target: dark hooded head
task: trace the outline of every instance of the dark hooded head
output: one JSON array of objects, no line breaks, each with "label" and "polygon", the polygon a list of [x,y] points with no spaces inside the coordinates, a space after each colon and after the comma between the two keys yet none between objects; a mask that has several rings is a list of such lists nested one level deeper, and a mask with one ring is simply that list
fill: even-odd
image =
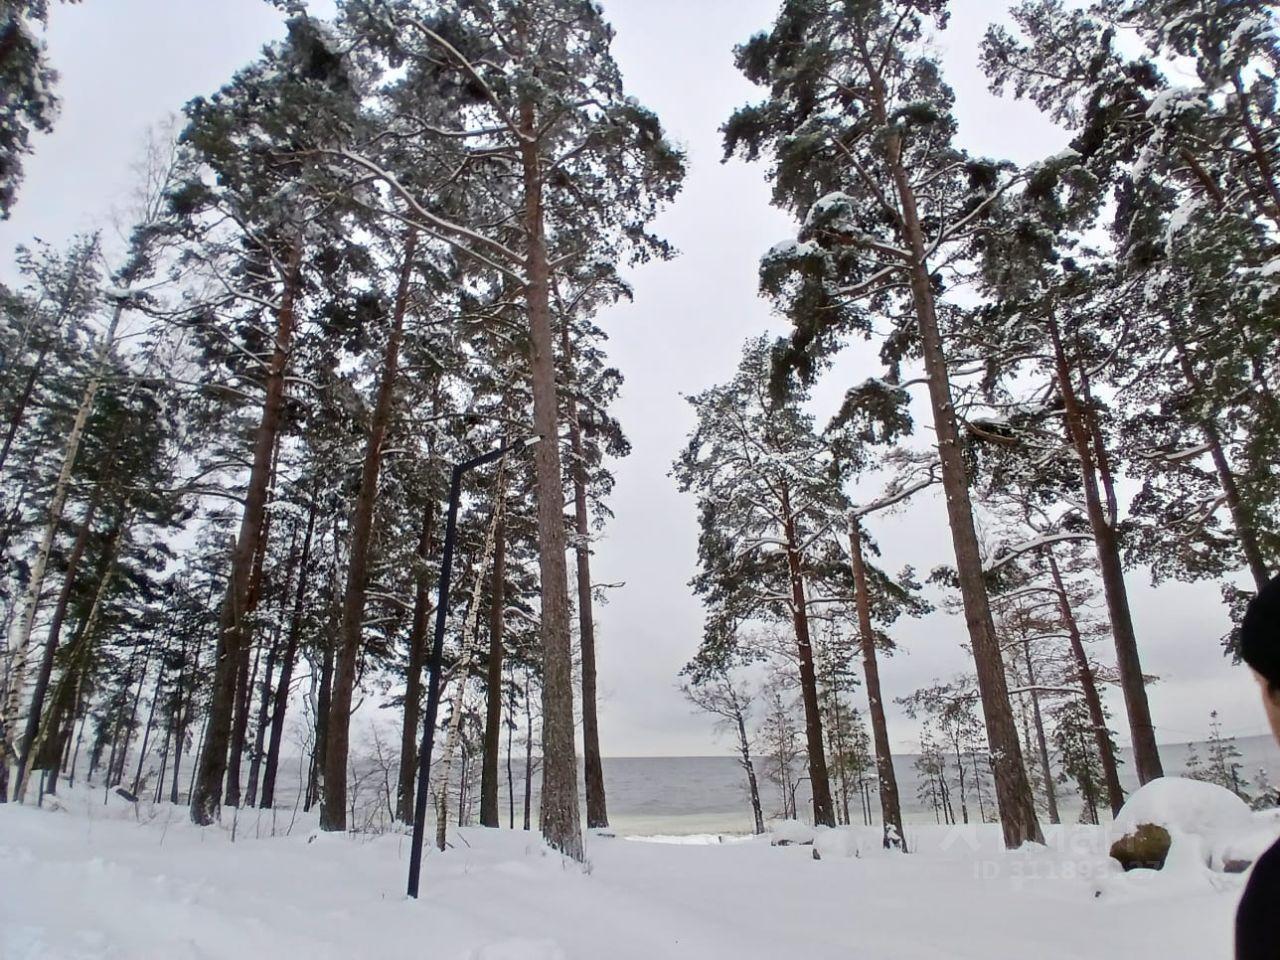
[{"label": "dark hooded head", "polygon": [[1280,696],[1280,575],[1265,586],[1251,602],[1246,613],[1241,630],[1240,652],[1243,660],[1268,683],[1273,696]]}]

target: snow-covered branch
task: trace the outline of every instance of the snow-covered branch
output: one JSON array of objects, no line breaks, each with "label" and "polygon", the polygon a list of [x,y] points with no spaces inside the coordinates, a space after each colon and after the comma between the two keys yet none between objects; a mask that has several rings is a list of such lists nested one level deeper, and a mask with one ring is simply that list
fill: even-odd
[{"label": "snow-covered branch", "polygon": [[992,572],[1021,556],[1060,542],[1079,541],[1092,541],[1093,537],[1091,533],[1077,532],[1062,532],[1056,534],[1052,534],[1030,540],[1010,548],[1000,557],[984,565],[984,572]]},{"label": "snow-covered branch", "polygon": [[935,470],[936,464],[931,464],[927,476],[923,479],[902,487],[891,485],[887,490],[885,495],[878,499],[852,509],[849,515],[851,520],[857,520],[872,513],[892,507],[908,499],[918,493],[940,482],[940,477]]}]

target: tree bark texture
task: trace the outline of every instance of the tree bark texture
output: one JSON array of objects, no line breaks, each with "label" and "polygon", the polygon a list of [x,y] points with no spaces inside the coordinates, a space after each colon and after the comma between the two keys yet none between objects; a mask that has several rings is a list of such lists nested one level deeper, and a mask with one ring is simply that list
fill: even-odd
[{"label": "tree bark texture", "polygon": [[559,413],[550,304],[550,272],[545,241],[541,145],[536,138],[537,122],[533,105],[528,100],[520,104],[519,121],[523,135],[519,146],[524,193],[523,225],[527,241],[525,296],[530,328],[530,370],[535,428],[542,441],[534,447],[543,652],[543,763],[540,814],[541,831],[548,844],[573,860],[581,861],[584,857],[578,806],[571,642],[569,624],[563,477],[559,447]]}]

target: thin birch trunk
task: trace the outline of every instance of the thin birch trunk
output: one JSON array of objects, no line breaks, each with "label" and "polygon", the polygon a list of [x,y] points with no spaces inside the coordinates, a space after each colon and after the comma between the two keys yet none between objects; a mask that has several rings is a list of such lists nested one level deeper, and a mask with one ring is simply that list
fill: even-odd
[{"label": "thin birch trunk", "polygon": [[[13,751],[10,740],[24,690],[26,666],[34,623],[43,590],[49,560],[63,514],[80,446],[93,405],[104,376],[126,301],[118,298],[95,358],[93,371],[83,393],[65,446],[62,464],[55,486],[37,552],[32,564],[27,588],[20,603],[21,612],[9,641],[11,663],[8,680],[9,686],[0,715],[0,769],[7,771]],[[7,791],[0,790],[0,802],[7,800]]]}]

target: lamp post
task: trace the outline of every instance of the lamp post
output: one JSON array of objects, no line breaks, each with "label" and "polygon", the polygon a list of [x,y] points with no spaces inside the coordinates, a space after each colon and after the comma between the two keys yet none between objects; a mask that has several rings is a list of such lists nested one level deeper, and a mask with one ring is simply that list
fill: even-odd
[{"label": "lamp post", "polygon": [[540,436],[514,441],[475,458],[455,464],[452,470],[445,537],[439,583],[433,643],[430,660],[427,705],[419,756],[412,839],[408,878],[407,893],[412,899],[418,897],[432,750],[440,696],[440,679],[450,586],[450,579],[457,528],[457,518],[462,481],[465,474],[471,470],[495,461],[510,453],[519,452],[539,441]]}]

